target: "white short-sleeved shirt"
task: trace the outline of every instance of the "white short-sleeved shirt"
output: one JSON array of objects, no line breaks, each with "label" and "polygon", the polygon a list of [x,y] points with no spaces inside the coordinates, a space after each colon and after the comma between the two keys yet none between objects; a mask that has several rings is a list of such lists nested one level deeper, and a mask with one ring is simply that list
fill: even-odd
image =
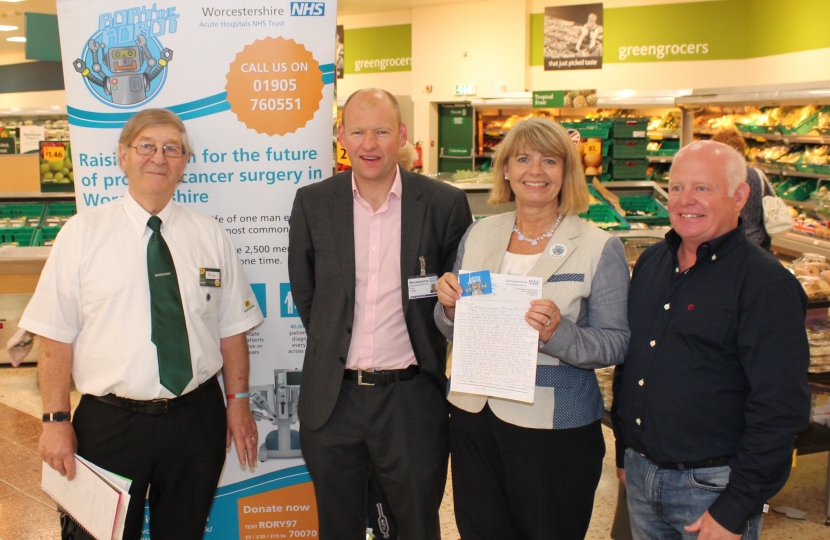
[{"label": "white short-sleeved shirt", "polygon": [[[147,245],[152,232],[146,224],[151,216],[128,194],[123,198],[77,215],[69,220],[58,235],[35,292],[18,325],[35,334],[73,345],[73,378],[80,393],[95,395],[115,394],[122,397],[139,400],[174,397],[172,393],[160,384],[156,347],[151,340],[150,295],[147,273]],[[189,392],[218,372],[223,364],[219,339],[248,331],[262,322],[263,317],[229,236],[213,218],[172,200],[158,215],[162,222],[161,232],[173,257],[183,304],[194,377],[183,392]],[[220,287],[199,286],[200,268],[220,270]]]}]

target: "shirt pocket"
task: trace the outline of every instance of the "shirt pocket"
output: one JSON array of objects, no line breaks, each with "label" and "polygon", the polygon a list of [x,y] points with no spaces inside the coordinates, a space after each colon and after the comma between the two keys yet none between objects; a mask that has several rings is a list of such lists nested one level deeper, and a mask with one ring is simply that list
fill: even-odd
[{"label": "shirt pocket", "polygon": [[[183,272],[177,271],[177,276],[180,290],[183,296],[183,300],[189,311],[199,316],[205,323],[218,324],[218,310],[221,297],[225,286],[224,279],[227,276],[221,275],[219,287],[200,285],[200,266],[188,264]],[[220,268],[213,264],[210,268]]]},{"label": "shirt pocket", "polygon": [[719,349],[724,346],[734,320],[734,311],[719,306],[709,305],[709,300],[697,303],[683,302],[677,302],[673,309],[680,310],[680,315],[674,321],[675,330],[689,338],[703,345]]}]

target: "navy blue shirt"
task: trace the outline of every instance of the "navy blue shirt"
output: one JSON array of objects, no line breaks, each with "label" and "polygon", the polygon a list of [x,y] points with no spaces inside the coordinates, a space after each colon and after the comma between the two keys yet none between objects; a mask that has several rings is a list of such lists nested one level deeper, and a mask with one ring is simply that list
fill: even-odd
[{"label": "navy blue shirt", "polygon": [[644,252],[635,266],[629,294],[630,345],[624,364],[615,368],[613,416],[617,438],[617,464],[623,468],[623,453],[627,446],[657,463],[683,463],[728,458],[731,472],[728,486],[709,510],[714,520],[734,533],[739,533],[749,519],[761,513],[763,504],[782,488],[789,474],[795,434],[809,426],[810,396],[807,380],[809,349],[805,328],[807,298],[796,278],[771,255],[749,241],[742,226],[698,247],[695,265],[681,273],[676,255],[682,239],[672,229],[664,240]]}]

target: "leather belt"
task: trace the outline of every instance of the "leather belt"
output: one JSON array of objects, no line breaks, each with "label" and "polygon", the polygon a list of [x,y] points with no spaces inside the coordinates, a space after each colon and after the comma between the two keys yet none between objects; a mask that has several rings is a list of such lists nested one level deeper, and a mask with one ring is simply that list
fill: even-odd
[{"label": "leather belt", "polygon": [[366,369],[352,370],[348,369],[344,371],[344,379],[349,380],[356,380],[358,385],[365,386],[383,385],[395,382],[406,381],[411,379],[420,374],[420,369],[418,365],[411,365],[405,369],[393,370],[364,370]]},{"label": "leather belt", "polygon": [[196,401],[202,397],[209,390],[219,385],[215,375],[192,391],[179,397],[167,399],[163,398],[148,401],[134,400],[120,397],[113,394],[109,394],[102,396],[97,396],[85,394],[85,396],[107,404],[135,412],[152,415],[162,415]]},{"label": "leather belt", "polygon": [[653,464],[663,469],[680,470],[680,471],[692,469],[709,468],[727,466],[732,458],[728,457],[724,458],[719,458],[706,460],[695,462],[662,463],[652,462]]}]

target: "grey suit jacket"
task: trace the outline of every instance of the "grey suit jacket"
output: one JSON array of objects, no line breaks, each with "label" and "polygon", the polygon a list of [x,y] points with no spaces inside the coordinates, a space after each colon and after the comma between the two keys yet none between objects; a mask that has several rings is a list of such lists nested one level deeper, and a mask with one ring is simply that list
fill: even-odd
[{"label": "grey suit jacket", "polygon": [[[297,191],[290,223],[288,263],[292,295],[307,333],[307,341],[298,416],[305,427],[318,430],[328,419],[335,405],[342,383],[354,316],[355,274],[355,253],[351,172],[345,172]],[[422,372],[431,377],[443,392],[446,386],[446,340],[433,322],[433,310],[437,300],[432,298],[409,301],[407,279],[420,273],[419,257],[426,257],[426,273],[439,275],[452,270],[459,241],[472,220],[470,208],[464,193],[439,181],[401,170],[402,184],[401,215],[401,270],[402,306],[413,350]]]}]

